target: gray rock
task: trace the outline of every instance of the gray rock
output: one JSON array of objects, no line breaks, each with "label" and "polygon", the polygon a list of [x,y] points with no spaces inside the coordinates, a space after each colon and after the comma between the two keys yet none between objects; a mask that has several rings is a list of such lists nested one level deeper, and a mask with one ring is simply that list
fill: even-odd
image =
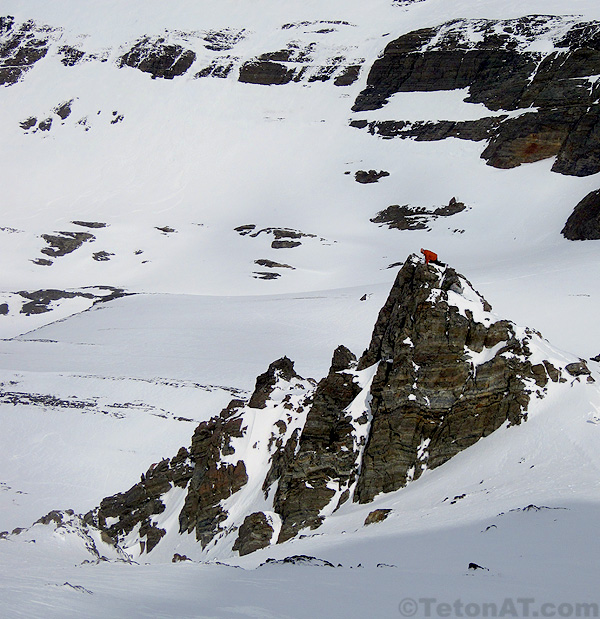
[{"label": "gray rock", "polygon": [[86,221],[77,220],[70,222],[72,223],[79,226],[89,228],[98,229],[106,227],[107,225],[106,223],[100,222]]},{"label": "gray rock", "polygon": [[274,532],[273,528],[269,523],[266,516],[263,512],[257,512],[247,516],[244,521],[239,530],[238,537],[233,545],[232,549],[239,552],[240,556],[244,556],[269,545]]},{"label": "gray rock", "polygon": [[357,81],[360,74],[361,65],[351,65],[343,69],[343,70],[334,80],[334,85],[342,87],[350,85]]},{"label": "gray rock", "polygon": [[335,567],[331,562],[313,556],[303,555],[294,555],[280,559],[274,559],[270,558],[264,563],[259,566],[260,567],[268,565],[296,565],[316,567]]},{"label": "gray rock", "polygon": [[267,259],[259,259],[254,261],[256,265],[263,266],[269,268],[285,268],[294,270],[294,267],[287,264],[277,262]]},{"label": "gray rock", "polygon": [[600,190],[596,190],[585,196],[576,206],[573,212],[569,217],[561,233],[566,238],[570,240],[596,240],[600,239]]},{"label": "gray rock", "polygon": [[154,78],[172,79],[185,73],[196,59],[196,55],[191,49],[186,49],[180,45],[167,43],[163,37],[146,37],[138,40],[129,51],[119,58],[118,66],[135,68],[143,72],[148,73]]},{"label": "gray rock", "polygon": [[302,378],[294,371],[294,364],[288,357],[283,357],[271,363],[267,371],[257,377],[254,391],[250,398],[248,405],[253,408],[265,408],[267,401],[280,378],[286,381],[296,378]]},{"label": "gray rock", "polygon": [[268,60],[256,60],[244,63],[240,68],[239,77],[239,82],[264,85],[279,85],[286,84],[292,81],[297,73],[294,67],[289,67],[279,62],[275,62]]},{"label": "gray rock", "polygon": [[282,542],[296,535],[300,529],[307,527],[316,528],[321,524],[323,518],[319,514],[335,495],[330,486],[332,482],[342,488],[355,480],[357,454],[355,450],[351,417],[343,411],[360,392],[360,388],[354,381],[353,376],[339,369],[352,364],[354,357],[346,347],[338,347],[334,353],[330,370],[327,376],[319,382],[293,457],[283,466],[274,500],[274,509],[282,517],[282,526],[277,542]]},{"label": "gray rock", "polygon": [[267,280],[273,280],[277,279],[282,276],[281,275],[280,273],[274,272],[254,272],[252,276],[256,279]]},{"label": "gray rock", "polygon": [[388,517],[392,511],[391,509],[378,509],[369,513],[364,523],[365,526],[376,523],[384,521]]},{"label": "gray rock", "polygon": [[582,360],[578,362],[571,363],[565,366],[565,370],[572,376],[590,375],[591,373],[585,362]]},{"label": "gray rock", "polygon": [[440,217],[448,217],[464,211],[467,207],[464,203],[458,201],[453,197],[447,206],[435,208],[415,207],[407,205],[392,205],[381,211],[374,217],[370,219],[371,222],[384,225],[391,229],[406,230],[425,230],[429,229],[428,224]]},{"label": "gray rock", "polygon": [[60,257],[72,252],[79,248],[84,242],[96,240],[93,234],[85,232],[79,232],[61,231],[54,235],[46,234],[41,234],[42,238],[51,246],[41,250],[41,253],[53,257]]},{"label": "gray rock", "polygon": [[[537,110],[512,118],[506,116],[485,118],[477,121],[412,123],[400,120],[378,122],[354,121],[352,125],[386,137],[413,137],[418,140],[437,140],[452,137],[473,140],[491,139],[482,156],[490,166],[508,168],[556,156],[553,171],[567,175],[586,176],[600,172],[600,85],[590,86],[589,78],[600,73],[600,50],[597,46],[600,29],[600,22],[574,23],[566,18],[547,16],[529,16],[513,20],[454,20],[438,27],[413,31],[388,44],[383,54],[372,66],[367,79],[367,86],[356,99],[353,110],[358,112],[379,109],[396,92],[429,92],[445,90],[468,89],[467,102],[485,104],[491,111],[533,108]],[[550,33],[558,33],[563,27],[566,33],[555,44],[558,50],[544,53],[528,50],[527,45]],[[472,32],[477,32],[479,36],[473,39]]]},{"label": "gray rock", "polygon": [[383,170],[378,172],[375,170],[371,170],[367,171],[363,170],[360,170],[355,173],[355,178],[356,182],[363,184],[375,183],[379,181],[383,177],[389,176],[389,172]]},{"label": "gray rock", "polygon": [[94,252],[92,256],[95,261],[109,261],[111,256],[113,256],[116,254],[104,251],[99,251],[101,252]]},{"label": "gray rock", "polygon": [[[362,503],[370,501],[377,494],[398,489],[419,476],[425,468],[434,468],[496,429],[506,421],[517,425],[525,418],[529,398],[524,379],[534,377],[527,355],[527,345],[516,339],[511,324],[502,320],[487,327],[450,305],[444,292],[457,286],[460,276],[450,268],[445,271],[424,265],[416,256],[408,260],[399,272],[389,297],[381,311],[375,326],[370,346],[359,361],[359,370],[381,361],[371,388],[373,418],[369,437],[363,457],[355,498]],[[504,341],[505,345],[491,360],[474,370],[465,357],[465,350],[479,351]],[[443,292],[435,301],[428,300],[433,287]]]},{"label": "gray rock", "polygon": [[72,67],[80,63],[86,53],[78,49],[69,45],[63,45],[58,50],[60,55],[62,56],[61,61],[64,66]]},{"label": "gray rock", "polygon": [[30,301],[23,304],[20,314],[31,315],[49,312],[51,310],[49,306],[51,302],[63,299],[69,299],[77,297],[82,297],[92,299],[96,296],[90,293],[64,291],[55,289],[44,289],[35,291],[21,291],[17,293]]},{"label": "gray rock", "polygon": [[45,26],[38,26],[32,21],[17,24],[12,16],[0,17],[0,85],[10,86],[16,83],[40,60],[46,56],[50,45],[50,36],[53,32],[52,28]]}]

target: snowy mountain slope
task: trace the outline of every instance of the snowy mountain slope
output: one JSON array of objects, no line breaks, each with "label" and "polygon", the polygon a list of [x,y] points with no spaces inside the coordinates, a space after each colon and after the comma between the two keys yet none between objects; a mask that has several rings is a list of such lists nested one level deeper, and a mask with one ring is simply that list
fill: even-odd
[{"label": "snowy mountain slope", "polygon": [[[423,245],[469,277],[499,313],[539,329],[555,346],[587,359],[600,353],[596,322],[598,303],[597,241],[569,242],[559,233],[575,205],[598,186],[597,175],[575,177],[552,173],[553,157],[506,171],[490,167],[480,157],[484,144],[451,138],[435,142],[380,138],[348,125],[353,121],[463,121],[504,114],[464,100],[468,90],[395,93],[382,109],[359,114],[351,109],[367,82],[372,65],[392,40],[420,28],[436,28],[454,19],[510,20],[529,15],[565,15],[564,24],[600,20],[599,7],[592,1],[460,2],[359,2],[178,2],[166,8],[158,2],[55,3],[5,0],[2,12],[21,24],[33,19],[35,36],[48,37],[49,49],[15,84],[1,86],[0,124],[2,169],[0,323],[1,343],[3,439],[0,472],[3,529],[27,526],[55,507],[84,513],[106,496],[131,486],[151,464],[187,445],[195,424],[216,414],[232,396],[248,392],[254,379],[275,358],[288,354],[301,376],[324,376],[332,349],[341,342],[360,354],[397,270],[389,267]],[[4,609],[14,616],[72,614],[194,615],[314,616],[325,608],[332,615],[397,614],[399,569],[409,596],[490,596],[501,601],[507,592],[558,601],[588,599],[596,575],[593,525],[597,509],[597,401],[595,386],[578,384],[533,403],[529,421],[516,428],[503,428],[404,489],[329,517],[314,536],[261,550],[236,561],[249,568],[268,558],[304,553],[343,563],[344,569],[272,566],[250,572],[200,565],[69,567],[89,556],[82,546],[39,524],[25,534],[39,541],[27,545],[19,535],[1,541]],[[121,62],[144,38],[191,50],[196,58],[183,74],[165,80]],[[466,205],[464,212],[428,220],[429,230],[397,230],[369,221],[392,204],[434,212],[455,197]],[[20,313],[29,296],[40,290],[103,294],[101,285],[141,294],[91,306],[95,297],[56,295],[43,313]],[[238,81],[246,66],[261,58],[291,69],[300,80],[271,86]],[[363,527],[366,516],[377,507],[394,510],[384,522]],[[362,169],[389,172],[375,183],[358,183],[354,176]],[[157,545],[154,560],[170,562],[172,552]],[[214,593],[197,594],[196,580],[211,584]],[[466,570],[471,560],[489,568],[491,573]],[[518,511],[530,504],[564,509]],[[564,551],[547,540],[568,540]],[[255,593],[264,589],[282,591],[269,597]],[[339,591],[343,600],[331,601],[330,590]],[[537,572],[552,565],[547,581]],[[364,574],[349,567],[363,562]],[[318,592],[308,602],[306,588]],[[587,362],[597,378],[597,363]]]},{"label": "snowy mountain slope", "polygon": [[[486,385],[486,372],[504,355],[511,359],[525,353],[526,364],[521,371],[533,372],[527,380],[529,397],[524,420],[507,424],[437,469],[424,471],[420,478],[398,492],[386,493],[363,505],[350,501],[335,510],[322,509],[323,523],[313,532],[308,531],[293,540],[250,553],[248,559],[235,559],[231,554],[232,538],[245,515],[257,509],[268,510],[273,496],[263,494],[263,479],[274,459],[274,441],[268,437],[284,419],[284,441],[310,419],[299,405],[317,401],[311,386],[294,375],[263,384],[259,378],[249,406],[220,416],[227,425],[240,418],[242,434],[232,433],[223,444],[220,474],[241,458],[247,478],[231,497],[219,503],[227,517],[218,519],[220,535],[205,531],[206,538],[180,533],[181,509],[186,509],[191,492],[177,482],[160,497],[164,505],[150,525],[164,532],[150,547],[150,534],[134,528],[119,538],[119,545],[130,556],[161,562],[177,556],[199,560],[214,557],[254,567],[269,557],[316,554],[344,571],[360,563],[370,568],[405,570],[406,561],[410,564],[410,579],[424,571],[433,575],[437,593],[474,562],[490,573],[490,595],[497,595],[498,582],[512,593],[519,590],[523,583],[513,588],[545,551],[545,541],[529,532],[542,523],[546,531],[560,529],[569,538],[580,539],[581,529],[573,536],[572,524],[587,515],[597,496],[596,433],[600,396],[592,377],[581,374],[578,359],[557,351],[532,331],[524,330],[522,348],[486,343],[480,352],[472,334],[468,350],[480,382]],[[18,546],[33,540],[52,556],[54,539],[63,539],[72,549],[69,556],[81,556],[81,537],[95,556],[124,557],[123,550],[107,545],[87,515],[84,523],[72,515],[55,513],[26,531],[7,536],[6,541]],[[424,288],[430,304],[416,323],[435,313],[440,303],[454,305],[460,313],[489,325],[489,337],[504,326],[463,279],[461,291],[453,275],[420,264],[415,272],[451,283],[450,289]],[[578,551],[576,563],[569,554],[568,592],[574,595],[593,562],[593,544]],[[126,511],[111,517],[111,501],[128,495],[119,495],[103,501],[97,516],[105,533],[125,519]],[[365,410],[375,410],[363,392],[348,408],[356,425]],[[528,592],[556,600],[540,581],[527,577]],[[196,431],[190,453],[200,468],[199,455],[207,449],[200,446],[202,424]],[[364,371],[360,386],[370,393],[375,366]],[[146,471],[146,480],[158,483],[157,470],[164,470],[163,463]],[[557,580],[565,575],[565,565],[557,562],[551,576]],[[432,337],[426,333],[413,345],[418,352]],[[265,511],[275,528],[279,514]],[[430,569],[431,551],[438,557],[435,569]],[[524,539],[531,550],[523,562]],[[538,369],[545,366],[549,370],[543,381]],[[380,340],[376,326],[371,347]],[[411,272],[410,259],[402,272]],[[434,457],[434,442],[428,447]],[[387,595],[384,605],[392,603]]]},{"label": "snowy mountain slope", "polygon": [[[80,539],[66,526],[38,524],[19,535],[11,535],[0,548],[5,560],[14,564],[17,551],[21,557],[16,572],[4,579],[5,607],[16,616],[34,613],[37,603],[44,602],[51,617],[57,612],[99,614],[108,610],[123,616],[135,603],[137,616],[182,616],[194,605],[203,613],[219,616],[247,615],[304,617],[324,610],[356,616],[376,607],[383,616],[393,614],[402,598],[435,598],[436,602],[491,603],[501,606],[505,599],[526,596],[534,604],[594,603],[595,559],[598,549],[591,529],[597,512],[598,468],[596,453],[599,400],[597,387],[574,379],[571,384],[549,383],[546,397],[532,400],[526,423],[501,429],[396,493],[383,494],[370,504],[344,506],[312,534],[231,561],[252,569],[270,557],[281,558],[293,555],[316,555],[338,568],[269,565],[250,572],[199,563],[165,566],[83,565],[72,567],[86,558]],[[539,355],[559,364],[569,359],[540,341]],[[376,509],[390,511],[385,521],[365,526],[365,518]],[[289,603],[306,590],[314,591],[315,600],[295,608]],[[198,549],[197,543],[182,536],[176,549],[183,555]],[[155,560],[170,561],[161,550],[169,536],[157,546]],[[206,587],[201,595],[191,582],[196,579]],[[95,534],[97,548],[107,548]],[[36,540],[34,554],[26,541]],[[470,562],[483,567],[469,572]],[[326,594],[334,586],[337,596]]]},{"label": "snowy mountain slope", "polygon": [[305,531],[319,529],[329,520],[356,510],[351,503],[369,503],[377,496],[405,486],[507,423],[511,427],[529,421],[529,408],[544,410],[552,406],[547,397],[582,399],[588,407],[599,395],[588,367],[575,358],[562,355],[532,331],[516,329],[490,312],[490,307],[463,277],[448,269],[423,265],[415,255],[404,264],[376,323],[369,348],[355,367],[348,349],[336,348],[329,374],[315,387],[298,375],[287,357],[271,364],[268,371],[257,378],[254,392],[249,401],[234,400],[221,414],[196,428],[190,448],[148,470],[139,483],[127,492],[103,499],[98,510],[85,516],[85,523],[99,527],[132,557],[182,554],[196,558],[207,556],[221,559],[237,549],[242,556],[275,542],[282,543]]},{"label": "snowy mountain slope", "polygon": [[[47,53],[19,82],[3,89],[2,123],[4,140],[3,287],[6,293],[47,288],[67,289],[104,283],[136,291],[237,295],[304,291],[392,281],[386,268],[419,246],[430,245],[460,269],[484,281],[494,272],[494,298],[509,310],[515,297],[526,299],[520,289],[513,295],[514,282],[544,270],[540,304],[555,303],[555,291],[576,283],[581,262],[595,270],[594,247],[565,241],[558,234],[576,202],[596,187],[594,177],[578,179],[548,173],[551,159],[505,172],[487,168],[479,158],[480,144],[450,140],[433,145],[401,140],[377,140],[348,126],[353,102],[366,83],[369,66],[393,35],[383,36],[393,22],[398,33],[443,22],[456,12],[422,3],[406,8],[382,3],[359,21],[356,6],[303,7],[299,12],[332,21],[333,13],[354,26],[321,35],[281,26],[307,19],[283,19],[281,12],[255,14],[247,23],[253,32],[240,42],[240,62],[279,48],[300,37],[306,42],[331,38],[365,60],[357,82],[340,88],[329,81],[266,86],[238,82],[235,70],[226,78],[193,78],[194,70],[172,80],[156,79],[129,67],[117,68],[119,54],[143,33],[177,30],[172,21],[185,16],[176,12],[159,25],[159,11],[142,11],[116,42],[122,24],[108,37],[100,13],[89,38],[77,38],[88,30],[74,27],[81,13],[48,15],[43,4],[30,3],[30,15],[14,7],[15,20],[37,19],[59,30]],[[384,118],[414,119],[445,118],[451,120],[483,114],[482,106],[463,102],[460,93],[398,93],[386,107]],[[469,207],[460,214],[433,222],[429,231],[398,232],[368,221],[392,203],[432,209],[445,205],[455,195]],[[302,238],[299,247],[273,249],[273,234],[241,235],[234,228],[252,224],[259,230],[277,226],[317,236]],[[40,235],[57,236],[62,232],[94,236],[74,251],[55,258],[41,252],[53,248]],[[90,61],[64,67],[58,49],[69,42],[88,52],[109,49],[108,62]],[[589,317],[597,308],[594,296],[573,299],[569,294],[590,294],[584,282],[597,274],[587,270],[579,287],[563,296],[562,303]],[[204,15],[207,30],[239,25],[245,14],[224,12]],[[353,180],[356,170],[374,168],[391,172],[376,184],[360,185]],[[51,131],[25,132],[18,124],[33,115],[41,121],[47,114],[55,119]],[[499,9],[479,4],[460,15],[499,17]],[[70,115],[63,121],[51,111],[65,101],[73,101]],[[538,312],[533,308],[517,320],[533,323]],[[258,266],[256,260],[288,265],[295,269]],[[104,228],[89,228],[71,222],[106,223]],[[515,15],[513,6],[504,8],[504,17]],[[51,266],[32,264],[32,260],[53,261]],[[28,183],[22,182],[22,170],[29,170]],[[587,7],[586,19],[594,18],[594,9]],[[279,278],[263,282],[264,272]],[[113,125],[115,110],[124,120]],[[108,38],[101,45],[96,29]],[[85,117],[89,131],[77,123]],[[598,352],[581,349],[583,356]]]}]

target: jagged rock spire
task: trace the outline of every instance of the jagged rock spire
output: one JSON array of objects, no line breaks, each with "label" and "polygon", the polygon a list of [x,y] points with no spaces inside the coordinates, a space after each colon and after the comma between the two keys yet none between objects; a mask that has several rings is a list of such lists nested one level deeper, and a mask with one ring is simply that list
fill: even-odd
[{"label": "jagged rock spire", "polygon": [[220,415],[197,426],[189,449],[151,469],[130,491],[103,500],[99,508],[86,516],[86,523],[96,526],[116,543],[137,544],[148,553],[168,532],[161,526],[165,495],[175,484],[187,489],[179,517],[179,533],[193,533],[206,551],[220,544],[243,554],[296,536],[302,529],[319,527],[324,520],[346,502],[369,502],[378,494],[398,490],[427,470],[436,467],[506,423],[518,424],[525,420],[531,393],[543,397],[547,382],[566,382],[565,375],[593,380],[581,360],[558,368],[538,354],[534,364],[531,350],[547,350],[547,345],[539,346],[541,335],[493,315],[490,304],[453,268],[425,264],[414,254],[402,266],[375,324],[371,341],[357,365],[354,355],[342,345],[335,350],[328,375],[318,383],[300,378],[288,357],[277,360],[258,379],[248,403],[235,399]]},{"label": "jagged rock spire", "polygon": [[365,503],[381,492],[390,492],[419,477],[423,470],[436,467],[506,422],[517,424],[525,417],[529,398],[525,380],[535,380],[526,338],[518,338],[511,322],[496,319],[489,304],[476,292],[468,281],[453,269],[424,264],[414,255],[408,259],[399,273],[376,323],[370,345],[361,358],[359,368],[380,363],[371,388],[372,423],[354,499]]}]

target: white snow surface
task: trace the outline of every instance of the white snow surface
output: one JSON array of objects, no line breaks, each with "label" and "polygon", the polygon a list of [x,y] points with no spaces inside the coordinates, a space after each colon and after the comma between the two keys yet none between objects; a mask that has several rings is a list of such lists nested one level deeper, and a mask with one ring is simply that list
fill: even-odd
[{"label": "white snow surface", "polygon": [[[460,18],[508,19],[534,13],[600,20],[597,0],[425,0],[413,3],[350,0],[162,1],[3,0],[1,13],[56,28],[52,50],[18,84],[0,89],[0,154],[2,186],[0,213],[0,302],[10,307],[0,324],[0,532],[26,526],[28,531],[0,540],[0,612],[7,617],[396,617],[402,600],[414,599],[425,617],[424,597],[440,603],[502,604],[505,599],[532,598],[536,612],[543,603],[571,605],[600,602],[597,524],[600,512],[600,396],[597,385],[571,378],[566,385],[549,384],[545,398],[533,398],[526,423],[501,429],[396,493],[379,496],[369,505],[346,504],[307,536],[239,558],[227,544],[202,557],[191,535],[177,538],[177,488],[159,525],[170,529],[164,548],[177,544],[196,561],[175,564],[161,546],[133,564],[118,562],[82,563],[90,558],[79,537],[33,522],[54,508],[85,513],[106,496],[129,488],[149,466],[188,444],[196,423],[217,414],[231,398],[249,394],[255,379],[275,358],[288,355],[301,376],[319,379],[326,373],[333,349],[341,342],[360,355],[397,271],[386,267],[427,246],[467,278],[493,306],[494,315],[541,331],[534,353],[559,365],[582,357],[600,382],[598,321],[600,310],[600,246],[597,241],[569,242],[559,232],[578,201],[598,186],[598,175],[578,179],[551,173],[552,159],[506,171],[488,167],[480,157],[481,144],[450,139],[437,143],[378,139],[348,126],[352,119],[465,120],[492,114],[481,106],[463,103],[464,93],[399,93],[381,110],[356,114],[349,108],[365,85],[368,68],[391,40],[406,32]],[[366,59],[358,81],[345,88],[321,82],[266,86],[238,83],[235,70],[227,79],[191,77],[216,55],[203,47],[198,33],[226,28],[245,32],[230,54],[242,60],[321,36],[314,55],[319,62],[340,54],[351,60]],[[198,53],[197,61],[183,77],[164,81],[114,63],[119,54],[143,34],[187,41]],[[453,196],[467,204],[469,210],[432,222],[431,231],[397,231],[374,225],[368,219],[392,203],[439,208]],[[94,306],[81,297],[53,302],[51,312],[27,316],[19,313],[19,292],[50,288],[73,290],[108,284],[137,294]],[[96,238],[47,267],[33,264],[46,244],[41,235],[63,230],[92,232]],[[272,249],[272,235],[241,235],[233,229],[244,224],[295,229],[309,234],[296,249]],[[25,133],[18,124],[29,117],[46,118],[59,103],[72,100],[72,114],[47,132]],[[108,59],[64,68],[54,51],[66,43]],[[267,559],[310,554],[342,567],[259,565]],[[258,258],[291,265],[275,280],[255,279]],[[353,173],[363,168],[390,171],[377,184],[356,184]],[[392,510],[386,521],[364,527],[367,514],[378,507]],[[344,21],[327,35],[314,35],[320,21]],[[105,228],[88,230],[71,224],[75,220],[107,223]],[[451,296],[472,310],[477,297]],[[260,509],[260,496],[248,494],[245,505]],[[368,406],[363,397],[350,412],[358,417]],[[114,254],[108,262],[91,259],[98,250]],[[257,423],[254,437],[263,441],[264,426]],[[472,561],[488,570],[467,570]],[[116,110],[123,122],[110,124]]]}]

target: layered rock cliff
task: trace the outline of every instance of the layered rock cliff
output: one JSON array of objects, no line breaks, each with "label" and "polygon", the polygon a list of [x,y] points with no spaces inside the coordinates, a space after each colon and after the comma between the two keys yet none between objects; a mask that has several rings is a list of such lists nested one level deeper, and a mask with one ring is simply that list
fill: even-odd
[{"label": "layered rock cliff", "polygon": [[406,122],[402,119],[356,123],[383,137],[412,137],[419,140],[437,140],[449,137],[478,141],[488,140],[482,156],[488,164],[500,168],[507,168],[556,156],[553,171],[568,175],[585,176],[600,172],[598,153],[600,98],[597,76],[600,72],[600,23],[584,22],[574,17],[531,15],[513,20],[457,19],[437,27],[423,29],[404,34],[387,45],[382,55],[371,67],[366,87],[356,100],[353,109],[356,113],[382,108],[393,94],[399,92],[428,92],[465,89],[469,92],[464,102],[484,104],[493,114],[476,121]]},{"label": "layered rock cliff", "polygon": [[[86,525],[97,527],[110,542],[134,557],[152,551],[167,536],[192,535],[205,554],[217,549],[247,554],[273,543],[285,542],[305,529],[316,529],[339,509],[371,501],[376,495],[396,491],[506,424],[514,426],[526,421],[531,397],[544,398],[550,384],[593,382],[584,361],[554,355],[551,360],[543,355],[551,350],[538,333],[498,318],[465,277],[450,267],[425,264],[414,254],[405,262],[377,319],[369,346],[358,361],[343,345],[335,350],[328,375],[319,382],[301,378],[288,358],[276,360],[258,379],[249,401],[235,400],[217,416],[197,427],[189,448],[181,448],[175,457],[152,466],[131,490],[107,498],[84,518]],[[167,514],[178,513],[176,530]]]}]

